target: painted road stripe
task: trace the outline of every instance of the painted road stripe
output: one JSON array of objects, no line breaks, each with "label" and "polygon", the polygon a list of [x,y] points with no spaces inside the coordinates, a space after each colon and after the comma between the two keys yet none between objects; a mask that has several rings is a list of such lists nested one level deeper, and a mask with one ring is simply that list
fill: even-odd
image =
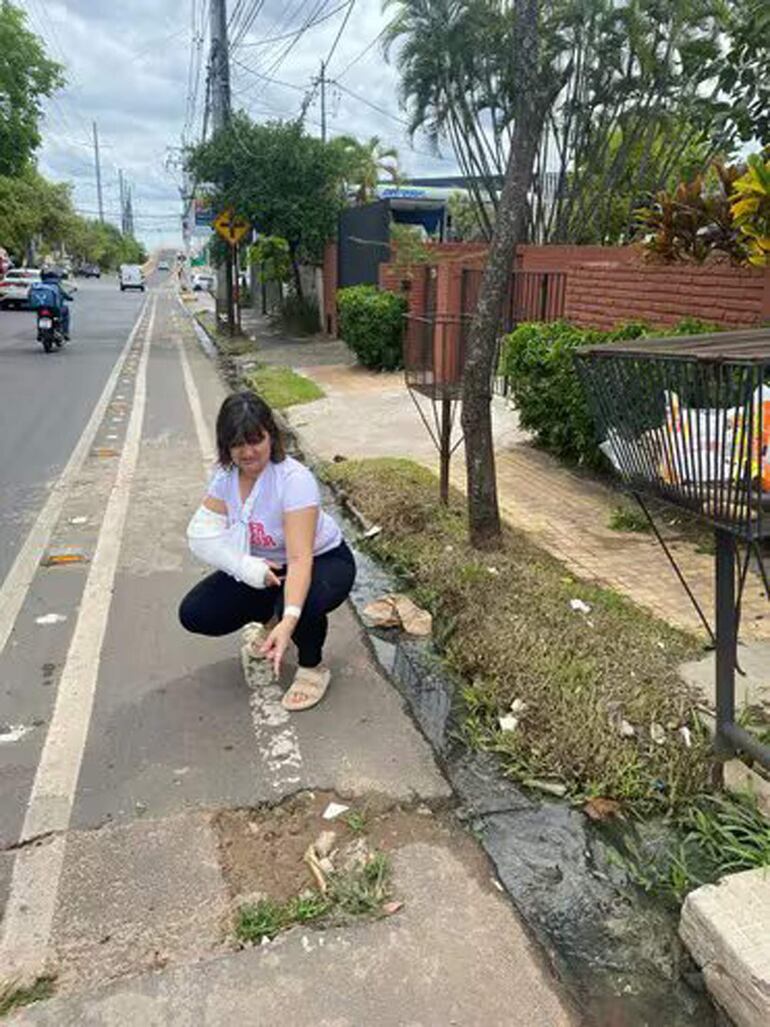
[{"label": "painted road stripe", "polygon": [[158,299],[154,296],[136,377],[134,400],[116,478],[109,497],[79,609],[78,616],[57,691],[56,701],[34,782],[22,830],[22,843],[52,833],[53,839],[17,851],[0,944],[0,964],[3,970],[34,974],[44,971],[65,849],[65,832],[68,828],[91,717],[104,638],[133,479],[137,465],[146,403],[147,368]]},{"label": "painted road stripe", "polygon": [[[274,789],[283,791],[297,786],[301,779],[302,756],[297,732],[292,723],[290,714],[281,704],[283,692],[276,682],[252,690],[249,702],[257,750],[266,768],[267,775]],[[210,474],[215,454],[212,436],[202,411],[202,405],[181,336],[177,341],[185,388],[195,427],[206,477]]]},{"label": "painted road stripe", "polygon": [[121,354],[116,362],[90,418],[61,475],[53,487],[33,526],[0,588],[0,655],[4,650],[30,586],[36,574],[73,483],[87,457],[103,419],[112,394],[134,341],[146,309],[146,302],[140,311]]}]

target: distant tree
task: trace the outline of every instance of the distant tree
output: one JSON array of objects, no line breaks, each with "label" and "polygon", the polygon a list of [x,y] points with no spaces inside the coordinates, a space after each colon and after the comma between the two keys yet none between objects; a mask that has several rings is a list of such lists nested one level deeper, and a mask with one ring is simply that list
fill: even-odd
[{"label": "distant tree", "polygon": [[19,177],[0,176],[0,241],[17,262],[25,259],[33,246],[48,247],[67,242],[77,221],[71,198],[71,186],[59,183],[51,183],[30,166]]},{"label": "distant tree", "polygon": [[212,139],[188,151],[185,165],[197,180],[212,183],[216,188],[214,203],[218,209],[233,208],[248,219],[261,234],[282,237],[288,242],[296,292],[301,298],[303,290],[298,266],[302,262],[321,263],[325,243],[335,233],[338,214],[343,202],[340,189],[342,170],[340,154],[331,145],[308,135],[299,122],[254,123],[243,111],[233,115],[230,126],[217,133]]},{"label": "distant tree", "polygon": [[2,0],[0,7],[0,175],[16,176],[28,168],[41,141],[39,124],[42,112],[41,99],[50,96],[63,85],[62,66],[48,58],[38,37],[27,29],[25,12],[7,0]]},{"label": "distant tree", "polygon": [[395,184],[399,184],[400,176],[398,161],[398,152],[395,148],[383,146],[379,137],[373,136],[365,144],[350,136],[341,136],[334,139],[328,144],[332,151],[338,156],[344,185],[347,191],[353,191],[356,204],[366,204],[375,198],[377,186],[382,177],[386,177]]}]

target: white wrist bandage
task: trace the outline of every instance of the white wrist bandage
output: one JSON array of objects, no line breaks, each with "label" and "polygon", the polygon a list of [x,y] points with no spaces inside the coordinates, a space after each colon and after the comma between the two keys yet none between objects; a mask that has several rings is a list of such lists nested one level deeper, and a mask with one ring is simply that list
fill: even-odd
[{"label": "white wrist bandage", "polygon": [[299,620],[301,616],[302,612],[302,607],[295,605],[287,605],[284,607],[283,616],[291,616]]},{"label": "white wrist bandage", "polygon": [[188,525],[187,534],[190,550],[201,561],[227,573],[254,588],[263,588],[268,570],[267,562],[248,553],[241,552],[229,536],[227,517],[202,506],[196,512]]}]

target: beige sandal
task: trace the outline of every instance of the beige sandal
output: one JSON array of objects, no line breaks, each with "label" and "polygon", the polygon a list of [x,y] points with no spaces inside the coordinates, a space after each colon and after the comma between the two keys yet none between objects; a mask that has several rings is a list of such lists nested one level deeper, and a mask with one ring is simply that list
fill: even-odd
[{"label": "beige sandal", "polygon": [[311,708],[321,701],[325,694],[329,684],[331,676],[330,670],[320,666],[316,668],[298,668],[293,682],[281,701],[284,708],[292,712],[302,711]]}]

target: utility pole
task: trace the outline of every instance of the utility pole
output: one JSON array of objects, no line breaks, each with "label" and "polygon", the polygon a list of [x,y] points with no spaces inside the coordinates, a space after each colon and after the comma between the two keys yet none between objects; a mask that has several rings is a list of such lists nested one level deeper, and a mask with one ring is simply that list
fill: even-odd
[{"label": "utility pole", "polygon": [[121,223],[121,233],[126,236],[126,210],[125,189],[124,178],[122,169],[119,169],[119,187],[120,201]]},{"label": "utility pole", "polygon": [[100,159],[99,148],[98,131],[96,122],[94,120],[93,125],[93,133],[95,164],[97,191],[99,218],[100,222],[104,223],[103,198],[102,191]]},{"label": "utility pole", "polygon": [[320,81],[321,103],[321,126],[322,140],[325,144],[327,135],[326,126],[326,64],[322,59],[321,66]]},{"label": "utility pole", "polygon": [[[229,56],[227,28],[227,7],[226,0],[210,0],[210,22],[211,44],[210,58],[212,129],[215,134],[230,123],[231,107]],[[221,315],[226,311],[229,336],[235,335],[235,313],[233,297],[233,247],[228,245],[225,262],[225,279],[223,283],[221,273],[217,275],[216,313],[218,322]]]},{"label": "utility pole", "polygon": [[132,188],[129,184],[127,188],[125,217],[126,223],[126,233],[130,235],[134,234],[133,206],[132,199]]}]

